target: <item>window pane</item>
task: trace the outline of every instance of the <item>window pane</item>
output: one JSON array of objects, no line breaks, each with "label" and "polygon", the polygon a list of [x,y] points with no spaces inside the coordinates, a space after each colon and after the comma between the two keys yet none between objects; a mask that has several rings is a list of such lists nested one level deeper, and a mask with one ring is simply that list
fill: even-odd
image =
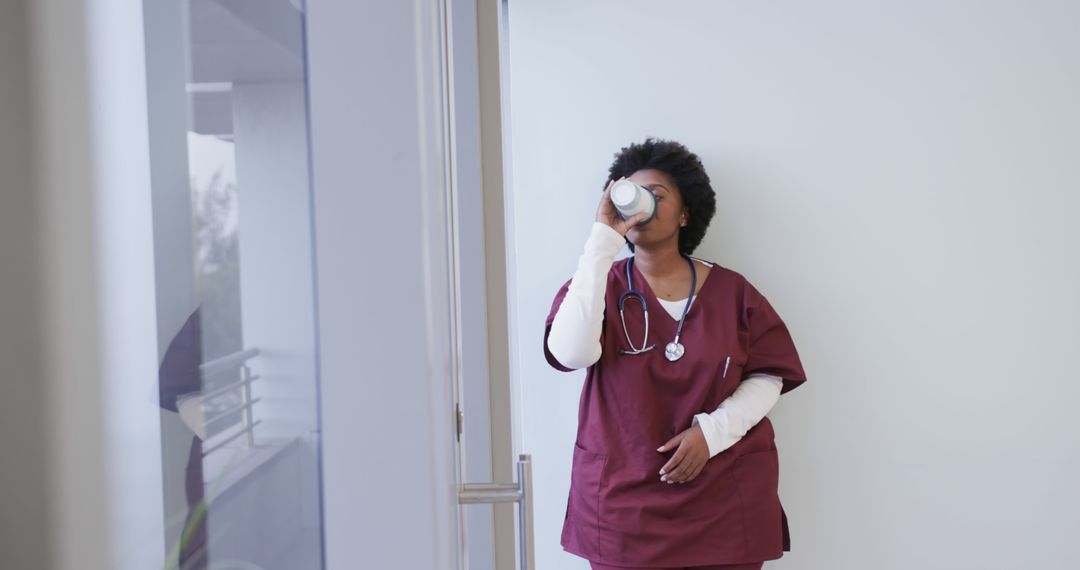
[{"label": "window pane", "polygon": [[154,223],[165,522],[169,568],[224,568],[305,569],[322,567],[313,275],[302,3],[298,0],[180,0],[144,3]]}]

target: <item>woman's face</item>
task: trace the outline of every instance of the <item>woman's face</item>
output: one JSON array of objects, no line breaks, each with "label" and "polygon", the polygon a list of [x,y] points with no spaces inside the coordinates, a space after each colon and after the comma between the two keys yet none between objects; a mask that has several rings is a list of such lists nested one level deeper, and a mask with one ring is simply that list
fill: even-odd
[{"label": "woman's face", "polygon": [[644,225],[634,226],[627,234],[627,239],[637,247],[649,248],[673,240],[677,243],[679,230],[688,222],[688,214],[683,204],[681,195],[673,180],[666,174],[658,170],[645,169],[637,171],[628,177],[629,180],[652,191],[656,198],[656,213],[652,220]]}]

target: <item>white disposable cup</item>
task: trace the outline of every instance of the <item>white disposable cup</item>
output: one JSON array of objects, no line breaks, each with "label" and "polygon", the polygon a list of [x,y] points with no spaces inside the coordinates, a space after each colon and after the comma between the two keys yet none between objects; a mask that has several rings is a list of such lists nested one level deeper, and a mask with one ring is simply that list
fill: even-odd
[{"label": "white disposable cup", "polygon": [[623,178],[611,187],[610,197],[619,215],[625,220],[639,213],[645,213],[649,215],[637,225],[642,225],[650,221],[655,213],[656,203],[654,194],[648,189]]}]

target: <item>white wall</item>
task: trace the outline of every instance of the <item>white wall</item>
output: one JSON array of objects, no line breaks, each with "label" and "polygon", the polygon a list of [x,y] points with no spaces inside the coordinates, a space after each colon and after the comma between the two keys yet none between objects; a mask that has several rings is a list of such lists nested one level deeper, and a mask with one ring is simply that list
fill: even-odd
[{"label": "white wall", "polygon": [[587,568],[559,548],[582,373],[563,375],[548,368],[541,354],[542,324],[558,286],[573,272],[613,152],[650,134],[680,140],[702,156],[718,194],[718,212],[699,254],[743,273],[777,306],[797,341],[810,382],[783,398],[773,413],[781,456],[781,493],[792,527],[793,551],[767,568],[829,569],[986,568],[1074,568],[1077,562],[1069,547],[1079,527],[1080,415],[1072,413],[1080,390],[1072,360],[1080,342],[1080,270],[1077,258],[1080,171],[1074,166],[1080,143],[1080,35],[1075,34],[1080,5],[1062,2],[690,2],[513,0],[510,5],[512,135],[518,379],[523,399],[523,448],[535,455],[538,568]]},{"label": "white wall", "polygon": [[[87,7],[89,95],[87,101],[91,137],[87,144],[93,163],[92,174],[95,251],[91,258],[95,263],[98,330],[85,332],[98,338],[102,387],[93,395],[102,399],[107,494],[107,517],[98,512],[97,518],[109,525],[111,568],[132,569],[159,567],[163,565],[165,528],[161,420],[158,377],[158,331],[155,268],[154,196],[150,194],[152,175],[148,101],[142,1],[128,0]],[[81,383],[84,370],[73,369],[67,383]],[[65,454],[79,466],[83,460],[73,448]],[[93,396],[75,404],[79,411],[94,404]],[[67,327],[66,308],[56,315],[59,326]],[[58,205],[69,207],[66,196]],[[74,177],[64,188],[80,181]],[[63,386],[67,396],[71,386]]]},{"label": "white wall", "polygon": [[377,568],[446,570],[457,567],[459,540],[451,359],[447,242],[447,188],[439,4],[429,0],[413,3],[385,0],[381,2],[313,2],[308,5],[307,22],[313,202],[315,226],[322,447],[325,564],[328,569]]}]

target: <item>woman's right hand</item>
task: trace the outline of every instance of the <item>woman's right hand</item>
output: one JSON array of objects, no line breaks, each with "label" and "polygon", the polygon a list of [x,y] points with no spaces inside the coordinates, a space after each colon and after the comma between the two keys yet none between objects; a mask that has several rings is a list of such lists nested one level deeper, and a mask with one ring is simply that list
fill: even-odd
[{"label": "woman's right hand", "polygon": [[[596,221],[603,223],[607,225],[623,236],[638,223],[648,217],[647,213],[641,212],[628,219],[624,220],[620,217],[613,203],[610,198],[610,192],[613,185],[618,181],[614,180],[610,180],[602,196],[597,212]],[[625,177],[618,179],[621,180],[625,179]]]}]

